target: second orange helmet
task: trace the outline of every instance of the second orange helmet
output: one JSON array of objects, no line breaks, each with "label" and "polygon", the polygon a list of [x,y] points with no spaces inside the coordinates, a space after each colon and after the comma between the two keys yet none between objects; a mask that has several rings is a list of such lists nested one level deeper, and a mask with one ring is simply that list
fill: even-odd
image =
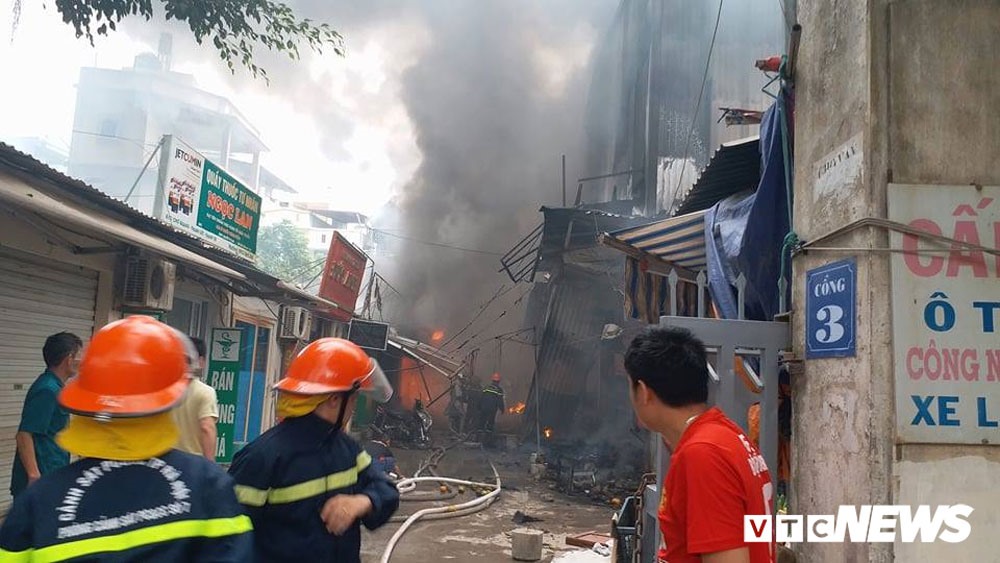
[{"label": "second orange helmet", "polygon": [[291,362],[284,378],[275,385],[275,389],[301,395],[317,395],[358,391],[364,392],[379,402],[387,402],[392,395],[392,389],[377,362],[368,356],[362,348],[347,340],[336,338],[322,338],[307,345]]}]

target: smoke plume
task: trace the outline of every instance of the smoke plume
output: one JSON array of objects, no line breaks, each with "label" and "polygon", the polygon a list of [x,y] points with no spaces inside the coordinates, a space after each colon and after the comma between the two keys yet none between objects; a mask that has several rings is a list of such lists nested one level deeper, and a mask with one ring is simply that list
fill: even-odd
[{"label": "smoke plume", "polygon": [[[408,175],[399,178],[394,200],[376,224],[380,241],[389,252],[376,267],[402,296],[383,286],[382,295],[392,321],[417,330],[443,329],[449,336],[462,329],[504,281],[498,257],[540,222],[539,206],[561,204],[560,155],[567,154],[569,179],[586,173],[582,154],[583,116],[590,76],[588,65],[591,50],[616,10],[618,0],[484,0],[473,2],[457,0],[336,2],[297,0],[290,2],[299,15],[329,23],[345,37],[348,59],[374,41],[380,46],[385,76],[375,84],[348,63],[307,53],[298,62],[261,50],[258,63],[268,70],[271,82],[265,94],[289,101],[320,129],[323,153],[334,159],[344,151],[343,142],[359,120],[393,128],[394,159]],[[179,25],[167,25],[174,32],[175,59],[209,60],[216,54],[208,47],[196,48]],[[497,300],[468,333],[477,334],[522,295],[520,287]],[[227,80],[235,90],[264,88],[241,71]],[[133,24],[127,30],[154,45],[161,30]],[[522,313],[510,309],[496,324],[497,331],[517,326]],[[364,190],[364,186],[337,186],[336,178],[329,179],[335,190]],[[448,247],[481,250],[472,253]]]}]

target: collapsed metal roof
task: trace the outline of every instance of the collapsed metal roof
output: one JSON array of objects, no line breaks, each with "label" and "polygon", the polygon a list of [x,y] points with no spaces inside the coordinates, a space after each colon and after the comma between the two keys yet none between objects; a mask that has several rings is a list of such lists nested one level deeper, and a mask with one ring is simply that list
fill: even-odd
[{"label": "collapsed metal roof", "polygon": [[759,182],[761,170],[760,140],[759,135],[721,145],[692,187],[685,193],[673,215],[683,215],[707,209],[724,199],[737,193],[749,190],[755,191]]}]

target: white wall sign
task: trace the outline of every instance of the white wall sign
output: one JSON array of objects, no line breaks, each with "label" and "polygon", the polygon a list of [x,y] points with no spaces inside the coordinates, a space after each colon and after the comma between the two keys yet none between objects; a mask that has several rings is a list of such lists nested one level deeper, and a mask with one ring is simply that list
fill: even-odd
[{"label": "white wall sign", "polygon": [[[897,439],[903,442],[969,444],[1000,444],[1000,257],[987,252],[970,250],[954,245],[942,245],[894,232],[891,236],[892,246],[912,252],[893,254],[891,268],[896,399]],[[889,218],[924,231],[992,249],[1000,248],[1000,187],[889,185]],[[925,252],[929,249],[945,250],[941,252]]]},{"label": "white wall sign", "polygon": [[815,201],[825,197],[841,197],[844,193],[844,189],[854,185],[861,176],[864,157],[863,148],[863,134],[859,133],[832,152],[826,155],[813,165],[813,196]]},{"label": "white wall sign", "polygon": [[161,158],[159,185],[154,210],[156,218],[176,228],[251,261],[255,258],[262,199],[248,187],[215,163],[207,159],[187,144],[168,134],[164,139]]}]

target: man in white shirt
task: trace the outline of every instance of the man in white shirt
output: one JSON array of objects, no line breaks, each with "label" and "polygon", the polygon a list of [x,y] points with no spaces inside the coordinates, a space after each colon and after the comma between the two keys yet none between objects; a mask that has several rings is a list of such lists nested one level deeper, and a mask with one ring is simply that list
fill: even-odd
[{"label": "man in white shirt", "polygon": [[216,390],[202,381],[206,366],[206,346],[202,338],[190,337],[199,356],[199,372],[191,375],[192,380],[184,399],[172,412],[180,433],[180,439],[175,449],[206,457],[209,461],[214,461],[217,442],[217,432],[218,408]]}]

